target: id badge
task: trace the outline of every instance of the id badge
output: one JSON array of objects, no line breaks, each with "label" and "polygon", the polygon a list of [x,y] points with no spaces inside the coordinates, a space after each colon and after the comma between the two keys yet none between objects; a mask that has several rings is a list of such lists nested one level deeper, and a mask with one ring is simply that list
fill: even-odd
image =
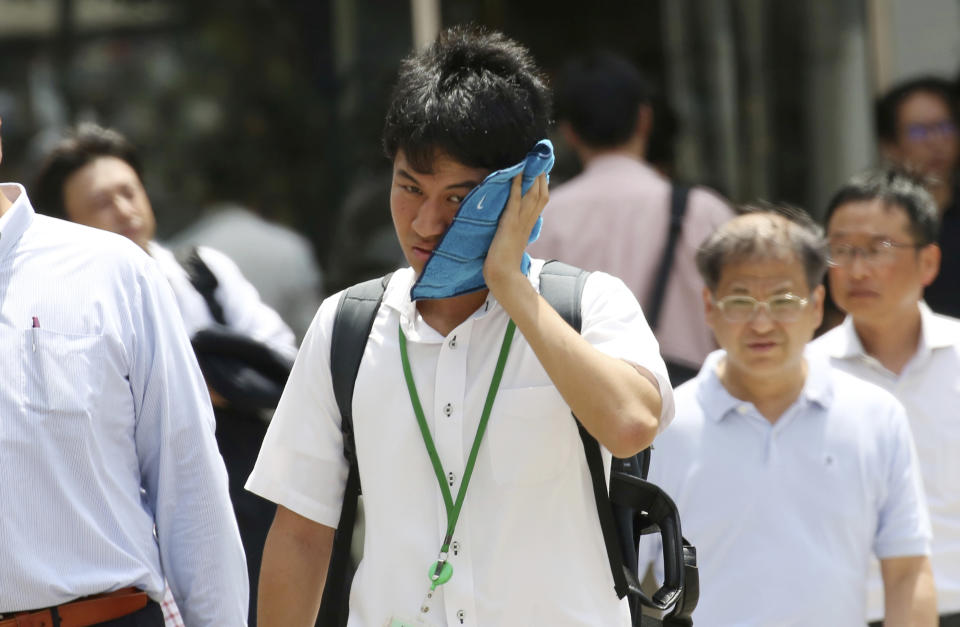
[{"label": "id badge", "polygon": [[434,627],[433,623],[426,622],[421,618],[403,618],[391,617],[384,627]]}]

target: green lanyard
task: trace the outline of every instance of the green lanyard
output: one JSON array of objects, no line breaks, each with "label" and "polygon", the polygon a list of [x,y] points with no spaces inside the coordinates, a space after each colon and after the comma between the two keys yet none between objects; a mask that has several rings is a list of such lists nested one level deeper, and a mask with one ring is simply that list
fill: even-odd
[{"label": "green lanyard", "polygon": [[437,562],[431,566],[431,590],[449,580],[452,575],[452,566],[446,561],[449,548],[475,464],[481,442],[502,377],[505,365],[516,327],[511,319],[504,334],[497,364],[492,378],[474,440],[463,475],[457,497],[454,503],[432,436],[429,431],[413,378],[406,347],[407,341],[402,329],[398,326],[400,351],[403,370],[412,405],[424,442],[440,487],[447,513],[447,529]]}]

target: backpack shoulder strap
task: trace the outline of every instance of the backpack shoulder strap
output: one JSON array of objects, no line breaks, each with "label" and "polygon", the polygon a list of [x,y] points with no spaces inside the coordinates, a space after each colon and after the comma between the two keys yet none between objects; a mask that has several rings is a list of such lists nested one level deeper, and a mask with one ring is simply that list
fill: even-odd
[{"label": "backpack shoulder strap", "polygon": [[669,277],[672,270],[677,242],[682,231],[682,226],[688,203],[689,186],[674,184],[671,189],[671,213],[667,241],[657,269],[656,282],[645,312],[647,320],[651,329],[657,330]]},{"label": "backpack shoulder strap", "polygon": [[[582,442],[589,470],[602,532],[616,592],[620,599],[628,593],[629,587],[624,571],[624,564],[614,512],[609,499],[606,477],[599,443],[587,431],[579,420],[576,421]],[[582,331],[581,302],[582,292],[589,272],[557,261],[548,261],[540,272],[540,293],[544,298],[578,333]]]},{"label": "backpack shoulder strap", "polygon": [[354,567],[350,555],[361,487],[353,426],[352,401],[356,378],[370,332],[391,274],[352,286],[345,291],[339,301],[331,335],[330,369],[335,396],[340,413],[344,455],[348,461],[349,467],[340,519],[338,523],[325,586],[318,615],[318,624],[342,627],[346,625],[349,611],[349,596]]},{"label": "backpack shoulder strap", "polygon": [[352,453],[352,401],[355,382],[368,337],[388,283],[393,273],[383,277],[369,280],[350,287],[342,295],[338,305],[331,336],[330,366],[335,397],[341,416],[341,428],[345,435],[349,434]]},{"label": "backpack shoulder strap", "polygon": [[580,334],[582,325],[581,310],[581,296],[589,272],[555,260],[545,262],[540,274],[540,293],[544,298],[561,316],[572,327]]},{"label": "backpack shoulder strap", "polygon": [[218,280],[212,271],[200,255],[196,246],[178,250],[174,256],[187,274],[192,285],[203,298],[206,303],[211,315],[217,323],[222,325],[226,324],[223,308],[216,299],[214,293],[219,284]]}]

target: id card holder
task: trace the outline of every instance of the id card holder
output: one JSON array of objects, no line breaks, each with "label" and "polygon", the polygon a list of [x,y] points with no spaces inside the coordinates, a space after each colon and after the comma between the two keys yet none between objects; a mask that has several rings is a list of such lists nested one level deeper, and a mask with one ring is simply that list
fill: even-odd
[{"label": "id card holder", "polygon": [[432,623],[425,622],[422,618],[405,618],[391,617],[384,627],[435,627]]}]

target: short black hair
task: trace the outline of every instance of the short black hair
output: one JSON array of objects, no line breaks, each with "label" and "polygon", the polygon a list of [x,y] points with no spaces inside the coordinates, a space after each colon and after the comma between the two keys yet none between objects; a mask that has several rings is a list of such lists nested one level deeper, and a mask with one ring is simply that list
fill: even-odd
[{"label": "short black hair", "polygon": [[142,165],[135,147],[118,131],[105,128],[93,123],[81,123],[69,131],[54,147],[43,161],[32,192],[36,201],[36,209],[42,213],[66,219],[66,210],[64,202],[64,189],[66,182],[75,172],[101,157],[115,157],[127,163],[142,181]]},{"label": "short black hair", "polygon": [[738,208],[739,216],[726,223],[705,240],[696,253],[696,263],[699,272],[709,290],[715,294],[725,266],[731,263],[757,259],[769,260],[794,258],[802,263],[808,287],[811,291],[822,282],[828,265],[828,251],[822,228],[802,209],[788,204],[760,202]]},{"label": "short black hair", "polygon": [[839,207],[847,203],[879,199],[888,207],[900,207],[908,216],[910,232],[918,246],[925,246],[938,241],[939,231],[939,215],[935,201],[926,188],[922,179],[905,170],[892,167],[868,171],[854,176],[837,191],[828,203],[824,218],[824,224],[828,225],[832,216]]},{"label": "short black hair", "polygon": [[633,64],[623,57],[608,50],[597,50],[573,58],[566,63],[557,81],[556,97],[557,119],[568,123],[584,143],[595,148],[611,148],[626,143],[636,130],[640,105],[654,105],[655,91],[652,86]]},{"label": "short black hair", "polygon": [[401,150],[416,171],[428,172],[438,151],[466,166],[494,170],[510,166],[522,160],[538,141],[546,137],[551,115],[551,95],[546,82],[527,49],[501,33],[474,26],[461,26],[447,29],[424,51],[412,54],[402,62],[386,117],[383,133],[383,145],[387,158],[394,159]]},{"label": "short black hair", "polygon": [[875,113],[876,135],[881,142],[894,143],[898,141],[898,122],[900,107],[906,99],[919,92],[928,93],[941,98],[949,111],[952,119],[956,124],[958,117],[955,89],[953,85],[947,80],[933,76],[924,76],[900,82],[876,100]]}]

